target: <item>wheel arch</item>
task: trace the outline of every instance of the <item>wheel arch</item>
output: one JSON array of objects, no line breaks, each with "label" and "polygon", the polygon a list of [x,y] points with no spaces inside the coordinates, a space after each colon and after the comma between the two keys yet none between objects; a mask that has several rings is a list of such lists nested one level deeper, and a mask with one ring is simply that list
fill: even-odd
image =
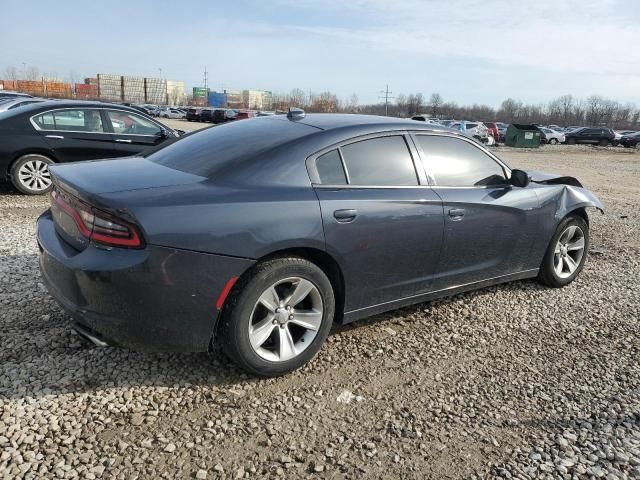
[{"label": "wheel arch", "polygon": [[59,163],[59,161],[53,153],[49,150],[42,148],[33,148],[28,150],[15,153],[12,157],[11,161],[8,163],[6,172],[4,172],[6,178],[10,181],[11,174],[13,167],[18,160],[23,157],[27,155],[41,155],[46,157],[50,159],[55,163]]},{"label": "wheel arch", "polygon": [[329,280],[333,288],[335,299],[335,304],[334,323],[342,323],[345,301],[345,282],[343,273],[339,264],[330,254],[323,250],[313,247],[292,247],[271,252],[256,260],[254,266],[242,273],[235,283],[228,296],[225,300],[224,305],[216,322],[212,341],[219,336],[219,330],[221,323],[220,319],[229,303],[229,299],[238,294],[244,280],[251,276],[256,266],[266,261],[277,258],[290,257],[295,257],[302,258],[309,261],[319,267],[325,274]]}]

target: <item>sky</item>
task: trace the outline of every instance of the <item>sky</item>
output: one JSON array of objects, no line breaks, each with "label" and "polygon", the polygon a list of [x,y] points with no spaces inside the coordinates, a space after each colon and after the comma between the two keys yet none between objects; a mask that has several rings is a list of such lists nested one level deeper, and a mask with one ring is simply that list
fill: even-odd
[{"label": "sky", "polygon": [[421,92],[427,98],[436,91],[447,101],[498,106],[507,96],[529,103],[544,103],[567,92],[582,98],[596,93],[623,102],[640,102],[640,0],[473,0],[237,0],[233,1],[177,0],[44,1],[3,0],[0,4],[4,19],[0,24],[0,79],[10,65],[21,73],[26,65],[53,76],[78,79],[102,73],[157,77],[162,69],[162,78],[185,82],[188,87],[201,86],[206,65],[210,89],[254,89],[285,93],[294,88],[317,92],[330,90],[345,99],[356,93],[360,103],[375,103],[388,83],[392,95]]}]

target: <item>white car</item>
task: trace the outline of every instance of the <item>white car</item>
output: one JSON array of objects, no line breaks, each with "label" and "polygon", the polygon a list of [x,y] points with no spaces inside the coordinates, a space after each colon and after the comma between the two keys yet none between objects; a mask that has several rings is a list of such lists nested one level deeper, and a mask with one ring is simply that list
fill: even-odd
[{"label": "white car", "polygon": [[474,138],[482,143],[490,144],[490,136],[493,141],[493,137],[489,135],[489,131],[487,127],[481,122],[458,121],[452,124],[448,127],[461,132],[470,137]]},{"label": "white car", "polygon": [[545,127],[539,127],[539,130],[542,132],[546,142],[552,145],[560,143],[564,143],[566,139],[564,133]]},{"label": "white car", "polygon": [[185,112],[182,111],[178,109],[172,108],[164,108],[166,109],[160,111],[159,116],[164,118],[181,119],[185,118]]}]

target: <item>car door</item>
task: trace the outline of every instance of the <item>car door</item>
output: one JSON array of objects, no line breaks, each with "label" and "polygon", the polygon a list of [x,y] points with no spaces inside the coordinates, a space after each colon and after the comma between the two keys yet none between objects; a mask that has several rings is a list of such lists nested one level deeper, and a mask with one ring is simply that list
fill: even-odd
[{"label": "car door", "polygon": [[437,290],[471,283],[520,272],[538,266],[532,265],[529,253],[535,236],[540,213],[540,204],[533,188],[512,187],[508,181],[508,169],[500,162],[474,141],[453,135],[415,133],[413,136],[434,191],[442,199],[444,211],[444,234],[442,251],[435,274],[434,286]]},{"label": "car door", "polygon": [[587,128],[579,133],[578,136],[579,143],[583,143],[594,144],[599,142],[600,138],[600,130],[598,129]]},{"label": "car door", "polygon": [[157,146],[174,138],[173,134],[159,124],[143,116],[129,111],[112,109],[104,109],[104,120],[113,130],[118,156],[133,156]]},{"label": "car door", "polygon": [[414,163],[417,159],[416,147],[410,147],[405,135],[395,133],[358,139],[321,153],[308,162],[312,179],[320,203],[327,250],[339,261],[344,275],[346,292],[345,312],[349,312],[407,297],[428,291],[432,283],[432,277],[441,248],[443,223],[442,202],[428,186],[421,184]]},{"label": "car door", "polygon": [[53,110],[41,113],[32,117],[32,123],[36,129],[53,151],[58,162],[67,162],[107,158],[118,156],[113,137],[105,127],[99,109],[91,108],[69,108]]}]

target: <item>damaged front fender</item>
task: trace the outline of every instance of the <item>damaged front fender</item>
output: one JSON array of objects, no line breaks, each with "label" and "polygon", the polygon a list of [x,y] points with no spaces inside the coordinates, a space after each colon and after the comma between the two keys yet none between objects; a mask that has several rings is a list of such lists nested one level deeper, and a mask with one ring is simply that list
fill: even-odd
[{"label": "damaged front fender", "polygon": [[542,206],[551,202],[556,202],[555,216],[558,220],[563,218],[570,212],[580,208],[587,208],[592,207],[604,214],[604,209],[602,203],[595,194],[584,188],[576,178],[568,176],[560,176],[543,172],[534,171],[527,172],[530,176],[532,183],[547,186],[547,188],[539,188],[537,190]]}]

